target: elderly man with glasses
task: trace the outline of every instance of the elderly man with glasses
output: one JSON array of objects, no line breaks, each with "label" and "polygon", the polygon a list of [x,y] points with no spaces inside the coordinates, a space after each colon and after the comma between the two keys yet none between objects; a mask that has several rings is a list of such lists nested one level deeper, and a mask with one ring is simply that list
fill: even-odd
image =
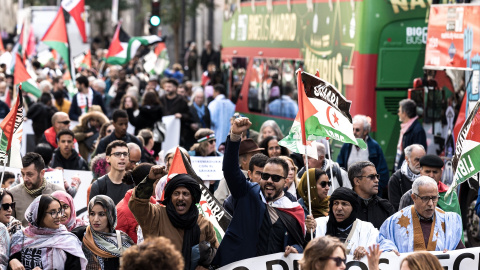
[{"label": "elderly man with glasses", "polygon": [[377,196],[379,189],[379,181],[380,176],[377,172],[375,165],[369,161],[362,161],[352,164],[349,168],[348,173],[348,177],[353,187],[353,191],[358,195],[359,206],[358,217],[360,220],[372,223],[374,227],[378,229],[388,217],[394,213],[395,211],[393,207],[388,200],[383,199]]},{"label": "elderly man with glasses", "polygon": [[445,212],[436,206],[440,197],[437,182],[429,176],[421,176],[415,180],[413,184],[411,197],[414,202],[414,206],[407,206],[387,219],[381,227],[377,241],[380,245],[380,249],[384,251],[393,251],[398,255],[401,253],[419,251],[446,251],[464,248],[462,241],[462,219],[457,213],[449,212]]},{"label": "elderly man with glasses", "polygon": [[129,163],[130,153],[126,142],[120,140],[116,140],[110,143],[109,143],[106,149],[106,162],[110,165],[111,169],[109,173],[101,177],[92,184],[89,200],[90,200],[97,195],[105,195],[109,197],[114,201],[115,205],[123,199],[128,190],[134,187],[134,185],[129,185],[122,182],[127,166]]}]

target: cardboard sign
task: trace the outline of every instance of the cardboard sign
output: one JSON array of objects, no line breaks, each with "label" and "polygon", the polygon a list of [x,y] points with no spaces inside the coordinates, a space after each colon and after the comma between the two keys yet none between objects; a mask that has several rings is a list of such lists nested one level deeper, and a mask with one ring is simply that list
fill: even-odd
[{"label": "cardboard sign", "polygon": [[64,183],[63,178],[64,180],[63,171],[61,170],[55,170],[53,171],[45,172],[44,177],[48,182],[52,183],[57,185],[64,186]]},{"label": "cardboard sign", "polygon": [[223,158],[222,156],[210,157],[205,157],[191,156],[191,164],[194,170],[197,174],[202,180],[221,180],[223,177],[223,173],[222,168]]}]

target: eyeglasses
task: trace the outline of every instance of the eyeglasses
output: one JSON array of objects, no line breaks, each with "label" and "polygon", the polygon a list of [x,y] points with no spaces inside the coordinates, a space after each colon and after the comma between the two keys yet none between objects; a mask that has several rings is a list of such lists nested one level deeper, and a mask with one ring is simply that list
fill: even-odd
[{"label": "eyeglasses", "polygon": [[269,180],[271,178],[273,182],[278,182],[282,179],[287,178],[279,175],[278,175],[266,173],[261,173],[261,178],[264,180]]},{"label": "eyeglasses", "polygon": [[372,181],[376,180],[374,179],[379,179],[380,177],[380,175],[378,174],[370,174],[372,175],[362,176],[354,176],[360,178],[361,178],[365,177]]},{"label": "eyeglasses", "polygon": [[330,188],[332,184],[332,182],[330,181],[323,181],[319,183],[321,184],[319,185],[323,188],[324,188],[328,185]]},{"label": "eyeglasses", "polygon": [[216,143],[216,139],[214,139],[207,142],[210,144],[211,145]]},{"label": "eyeglasses", "polygon": [[9,208],[11,207],[12,210],[15,210],[15,204],[17,203],[13,202],[11,203],[7,203],[1,204],[1,208],[2,206],[3,210],[8,211]]},{"label": "eyeglasses", "polygon": [[65,125],[69,125],[70,124],[70,120],[68,120],[64,121],[60,122],[60,121],[56,123],[60,123]]},{"label": "eyeglasses", "polygon": [[119,158],[123,156],[128,157],[129,155],[129,153],[127,152],[114,152],[116,153],[111,153],[110,157],[111,155],[112,157],[112,155]]},{"label": "eyeglasses", "polygon": [[55,211],[47,212],[47,214],[50,214],[52,218],[56,218],[60,215],[61,217],[64,213],[64,211],[62,207],[59,211]]},{"label": "eyeglasses", "polygon": [[431,199],[433,203],[435,203],[439,200],[439,196],[438,195],[436,196],[419,196],[418,194],[414,193],[417,197],[421,199],[423,203],[428,203]]},{"label": "eyeglasses", "polygon": [[346,265],[346,258],[336,257],[329,257],[325,259],[330,259],[335,261],[336,265],[336,267],[340,267],[342,264],[342,263]]}]

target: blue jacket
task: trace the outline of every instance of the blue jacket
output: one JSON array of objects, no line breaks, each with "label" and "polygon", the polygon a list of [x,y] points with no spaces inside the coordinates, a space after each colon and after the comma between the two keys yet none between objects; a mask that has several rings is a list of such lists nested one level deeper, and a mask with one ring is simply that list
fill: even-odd
[{"label": "blue jacket", "polygon": [[400,161],[395,170],[396,171],[401,168],[401,166],[404,160],[405,160],[405,156],[404,149],[409,146],[413,144],[418,144],[422,145],[425,149],[427,152],[426,134],[421,123],[416,119],[403,135],[402,144],[402,152],[400,157]]},{"label": "blue jacket", "polygon": [[[366,141],[368,148],[369,154],[368,158],[370,162],[372,162],[375,166],[378,174],[380,174],[379,185],[380,185],[379,190],[379,196],[382,197],[382,192],[388,184],[389,178],[389,173],[387,163],[382,150],[379,144],[374,140],[369,135]],[[350,155],[353,145],[348,143],[344,143],[337,158],[337,161],[340,167],[347,169],[348,159]]]},{"label": "blue jacket", "polygon": [[[257,248],[258,236],[265,213],[266,207],[260,196],[260,186],[256,183],[248,182],[238,165],[240,142],[232,142],[228,136],[226,142],[223,165],[223,172],[232,196],[235,200],[235,211],[231,222],[218,249],[212,264],[221,267],[233,262],[249,258],[255,257],[257,253]],[[299,253],[303,252],[303,248],[299,245],[293,245]],[[283,243],[285,248],[287,241],[292,239],[286,239]],[[289,234],[285,237],[288,238]]]}]

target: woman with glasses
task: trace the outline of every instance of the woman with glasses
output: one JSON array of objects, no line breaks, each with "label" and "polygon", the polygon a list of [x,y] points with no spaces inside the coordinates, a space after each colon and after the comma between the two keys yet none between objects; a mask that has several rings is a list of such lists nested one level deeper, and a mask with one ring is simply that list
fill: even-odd
[{"label": "woman with glasses", "polygon": [[73,199],[71,195],[63,191],[56,191],[50,195],[59,200],[63,211],[63,214],[60,220],[61,224],[62,224],[66,227],[68,231],[71,231],[77,227],[84,226],[87,224],[81,218],[77,218]]},{"label": "woman with glasses", "polygon": [[115,270],[120,268],[119,259],[125,250],[134,244],[131,238],[125,233],[116,229],[117,221],[117,213],[114,202],[110,197],[103,195],[97,195],[91,199],[88,205],[88,213],[90,225],[76,228],[72,232],[79,238],[82,243],[82,249],[88,261],[87,269]]},{"label": "woman with glasses", "polygon": [[28,270],[33,269],[86,269],[87,261],[82,251],[80,241],[63,226],[60,221],[63,214],[63,210],[59,200],[50,195],[40,195],[30,204],[25,213],[25,217],[30,225],[23,230],[18,231],[11,237],[11,245],[9,265],[11,269],[24,269]]},{"label": "woman with glasses", "polygon": [[[343,243],[337,238],[329,236],[323,236],[310,241],[303,253],[304,254],[303,258],[298,262],[302,270],[342,270],[346,269],[346,251]],[[381,253],[377,244],[369,248],[370,253],[367,253],[369,270],[378,270],[379,257]]]},{"label": "woman with glasses", "polygon": [[101,128],[104,124],[109,122],[109,119],[101,112],[95,111],[91,111],[79,117],[79,124],[74,127],[72,131],[74,132],[75,138],[78,142],[79,150],[80,155],[86,160],[88,160],[89,156],[95,148],[95,144],[99,137]]},{"label": "woman with glasses", "polygon": [[[346,250],[346,254],[354,256],[354,259],[360,259],[367,255],[367,247],[371,246],[376,243],[376,239],[379,233],[377,229],[370,223],[357,219],[357,213],[359,209],[358,195],[353,190],[343,187],[339,187],[331,194],[329,204],[329,215],[324,217],[320,217],[314,220],[316,224],[315,237],[319,237],[327,235],[339,238],[342,243],[345,243]],[[307,228],[311,228],[315,225],[310,224]]]},{"label": "woman with glasses", "polygon": [[315,168],[310,168],[308,172],[310,191],[312,213],[309,212],[308,194],[307,175],[308,174],[304,173],[301,179],[297,190],[300,196],[299,203],[303,208],[305,212],[306,217],[311,215],[314,218],[316,218],[328,216],[329,210],[329,202],[330,196],[328,196],[328,192],[331,186],[331,182],[326,172],[322,170]]},{"label": "woman with glasses", "polygon": [[22,229],[22,225],[20,221],[13,217],[13,213],[15,209],[15,204],[13,196],[8,190],[4,189],[0,189],[0,200],[1,204],[0,213],[0,223],[6,226],[10,237],[18,231]]}]

